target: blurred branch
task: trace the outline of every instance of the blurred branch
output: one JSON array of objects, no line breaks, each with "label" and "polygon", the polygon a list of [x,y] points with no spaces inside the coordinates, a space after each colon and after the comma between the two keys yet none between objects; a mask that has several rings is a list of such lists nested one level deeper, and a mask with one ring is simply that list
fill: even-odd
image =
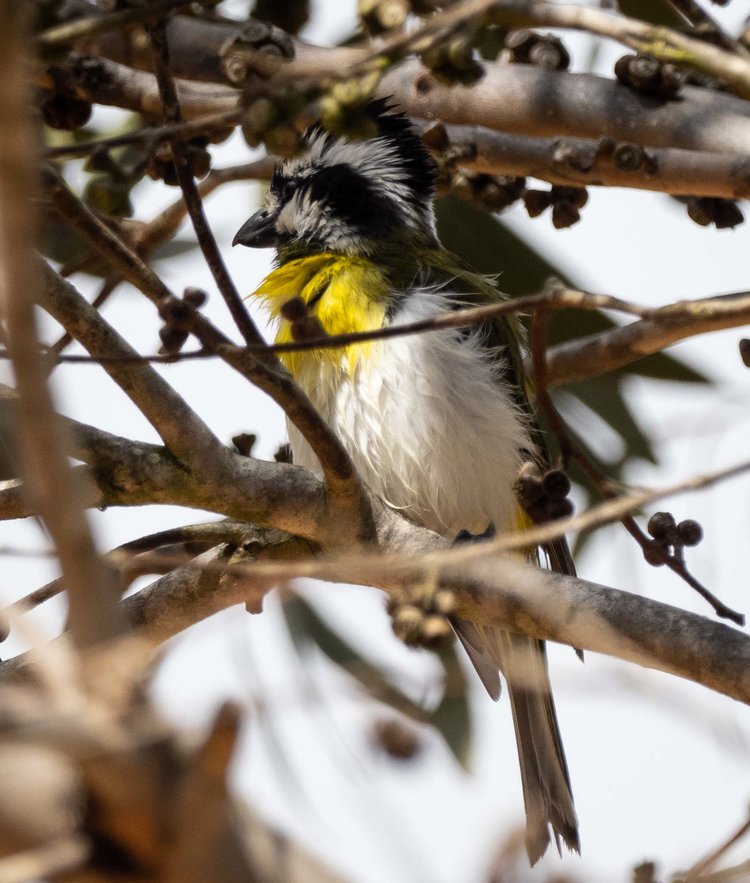
[{"label": "blurred branch", "polygon": [[[83,837],[75,835],[54,839],[43,845],[5,857],[0,858],[0,879],[5,883],[27,883],[31,880],[50,879],[66,872],[70,872],[80,867],[89,855],[91,847]],[[43,812],[47,807],[39,807]]]},{"label": "blurred branch", "polygon": [[[746,102],[730,94],[685,85],[678,101],[662,101],[640,95],[615,80],[594,75],[551,71],[528,65],[486,64],[483,77],[471,86],[441,84],[416,59],[410,59],[385,73],[378,92],[391,97],[411,116],[439,120],[449,124],[479,126],[498,131],[548,137],[567,136],[596,139],[606,136],[618,142],[635,143],[648,147],[689,149],[746,156],[750,127],[750,110]],[[161,111],[156,77],[103,58],[73,57],[54,72],[75,95],[93,102],[122,107],[152,116]],[[176,85],[180,106],[186,120],[238,111],[239,95],[228,87],[178,80]],[[331,67],[350,62],[350,51],[340,60],[341,49],[325,50]],[[284,73],[292,73],[291,63]]]},{"label": "blurred branch", "polygon": [[8,344],[19,394],[18,421],[23,472],[27,483],[27,494],[35,512],[40,514],[54,541],[68,594],[71,633],[79,648],[99,643],[118,635],[125,627],[115,603],[113,575],[98,557],[85,514],[86,498],[68,463],[69,440],[64,426],[55,416],[39,350],[34,303],[43,283],[33,248],[38,229],[34,203],[38,187],[35,169],[37,146],[28,109],[30,101],[25,73],[29,61],[25,52],[28,9],[25,5],[4,4],[0,11],[0,124],[7,134],[4,148],[0,153],[0,274],[0,290],[3,294]]},{"label": "blurred branch", "polygon": [[[750,833],[750,817],[722,843],[694,865],[684,875],[679,875],[680,883],[705,883],[713,876],[709,873],[713,868],[718,860],[740,841]],[[729,868],[729,874],[733,870]],[[732,879],[730,875],[727,879]]]},{"label": "blurred branch", "polygon": [[[73,52],[61,65],[51,68],[49,72],[35,75],[35,83],[42,87],[49,87],[56,81],[70,93],[90,102],[119,107],[149,116],[160,116],[161,102],[155,77],[149,73],[142,72],[104,58],[77,55]],[[176,85],[181,105],[187,119],[203,118],[213,115],[236,112],[238,108],[238,92],[228,87],[206,83],[178,80]]]},{"label": "blurred branch", "polygon": [[[162,16],[177,8],[199,2],[199,0],[161,0],[145,6],[119,10],[104,15],[99,7],[88,4],[92,14],[81,17],[47,29],[36,37],[37,50],[41,53],[60,49],[82,38],[90,38],[102,33],[128,27],[158,16]],[[203,0],[207,4],[211,0]]]},{"label": "blurred branch", "polygon": [[198,135],[205,135],[238,123],[242,112],[238,109],[170,124],[158,126],[150,126],[120,135],[99,138],[48,148],[44,152],[44,159],[51,160],[86,156],[97,149],[111,149],[133,144],[155,145],[164,140],[189,139]]},{"label": "blurred branch", "polygon": [[[580,30],[616,40],[640,53],[647,54],[664,61],[690,65],[710,76],[726,81],[739,95],[750,96],[750,64],[745,53],[731,52],[674,30],[594,8],[568,4],[555,4],[538,0],[461,0],[436,15],[428,17],[416,31],[387,39],[375,50],[348,47],[331,52],[297,42],[296,60],[288,62],[250,50],[248,67],[265,77],[281,71],[286,79],[311,76],[345,78],[372,67],[381,67],[385,58],[392,64],[429,41],[446,33],[454,33],[477,19],[512,28],[545,27]],[[224,45],[241,35],[242,27],[225,23],[204,22],[176,15],[169,23],[168,37],[177,75],[203,80],[226,81],[225,71],[211,57],[219,55]],[[107,55],[129,64],[145,67],[142,53],[129,40],[82,44],[87,51]]]}]

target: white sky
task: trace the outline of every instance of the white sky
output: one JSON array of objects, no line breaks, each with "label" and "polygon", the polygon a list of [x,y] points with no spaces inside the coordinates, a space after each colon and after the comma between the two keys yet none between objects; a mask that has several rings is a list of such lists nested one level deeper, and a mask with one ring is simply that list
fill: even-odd
[{"label": "white sky", "polygon": [[[287,645],[276,600],[270,597],[265,615],[253,618],[236,608],[196,627],[170,644],[154,690],[168,717],[191,728],[204,727],[218,703],[231,696],[265,710],[251,715],[234,770],[235,788],[269,818],[317,850],[360,883],[473,883],[484,879],[487,863],[510,827],[522,821],[523,809],[509,707],[491,703],[477,686],[473,702],[478,730],[472,776],[461,774],[438,739],[429,737],[424,755],[410,767],[399,767],[368,751],[368,729],[374,713],[348,681],[323,663],[301,673]],[[584,858],[560,861],[552,854],[523,880],[540,881],[560,867],[591,881],[627,881],[633,864],[648,857],[661,861],[665,873],[683,869],[723,839],[744,817],[750,794],[747,708],[688,683],[591,654],[582,666],[568,648],[551,647],[550,657],[558,708],[580,819]],[[554,231],[547,216],[531,222],[517,205],[504,216],[508,223],[589,288],[654,304],[748,288],[749,223],[721,233],[695,226],[676,203],[648,193],[592,190],[580,224],[567,231]],[[639,466],[630,477],[635,482],[658,485],[747,458],[749,375],[737,355],[738,330],[687,342],[676,351],[718,379],[711,390],[634,380],[630,399],[659,445],[659,467]],[[704,525],[706,540],[688,556],[695,574],[730,605],[749,612],[745,555],[749,526],[750,479],[744,479],[668,503],[677,518],[695,517]],[[269,457],[285,436],[282,417],[271,403],[235,375],[199,361],[162,369],[223,439],[243,430],[259,432],[258,455]],[[309,589],[321,608],[350,637],[413,684],[429,684],[433,671],[430,660],[401,646],[391,635],[380,595],[370,590],[328,586]],[[622,528],[602,530],[578,565],[582,577],[647,595],[709,615],[708,608],[670,573],[648,568]],[[156,441],[155,433],[97,367],[68,366],[56,372],[56,390],[65,412],[124,435]],[[234,232],[258,204],[259,187],[245,184],[228,186],[207,203],[208,214],[240,291],[250,292],[268,267],[271,254],[229,247]],[[202,514],[166,507],[93,513],[92,519],[103,548],[160,528],[201,520]],[[157,322],[151,305],[125,288],[106,306],[105,315],[145,353],[157,349]],[[159,266],[169,286],[202,285],[211,293],[208,315],[229,331],[231,326],[205,267],[195,255]],[[49,578],[46,562],[6,559],[0,599],[11,600]],[[346,33],[354,5],[327,0],[309,35],[323,42]],[[177,191],[147,185],[138,190],[138,215],[148,217],[177,197]],[[4,525],[2,544],[38,548],[43,541],[31,525]],[[238,136],[217,151],[217,166],[248,159],[248,149]],[[52,605],[35,620],[50,626],[59,610]],[[566,40],[579,58],[585,57],[585,39]],[[747,842],[737,855],[749,856]]]}]

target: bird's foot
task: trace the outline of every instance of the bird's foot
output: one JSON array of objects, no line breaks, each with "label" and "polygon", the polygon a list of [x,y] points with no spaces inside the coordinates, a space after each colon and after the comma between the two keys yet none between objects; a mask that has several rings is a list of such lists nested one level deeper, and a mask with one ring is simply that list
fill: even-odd
[{"label": "bird's foot", "polygon": [[473,534],[467,530],[461,530],[454,539],[452,545],[455,546],[471,543],[475,543],[495,539],[496,533],[494,525],[491,522],[482,534]]}]

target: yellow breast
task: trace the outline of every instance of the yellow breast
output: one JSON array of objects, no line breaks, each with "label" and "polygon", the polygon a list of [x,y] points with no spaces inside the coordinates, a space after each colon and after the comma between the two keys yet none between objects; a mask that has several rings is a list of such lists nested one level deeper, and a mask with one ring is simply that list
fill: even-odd
[{"label": "yellow breast", "polygon": [[[302,298],[320,322],[325,332],[330,335],[377,329],[383,326],[391,291],[387,279],[375,264],[363,258],[324,253],[290,261],[271,272],[261,283],[253,294],[266,302],[273,316],[281,320],[276,339],[278,343],[292,341],[291,324],[280,316],[281,307],[288,301],[297,297]],[[281,358],[295,377],[323,364],[340,366],[341,370],[353,373],[359,358],[366,357],[370,346],[358,343],[344,349],[325,349],[282,354]]]}]

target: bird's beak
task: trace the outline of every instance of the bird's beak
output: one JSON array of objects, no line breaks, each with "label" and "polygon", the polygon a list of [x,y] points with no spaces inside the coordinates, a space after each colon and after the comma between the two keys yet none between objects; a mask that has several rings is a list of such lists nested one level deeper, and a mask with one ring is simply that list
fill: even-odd
[{"label": "bird's beak", "polygon": [[265,209],[261,209],[250,217],[237,232],[232,242],[233,246],[240,244],[245,246],[261,248],[275,245],[277,241],[277,233],[275,227],[275,216]]}]

